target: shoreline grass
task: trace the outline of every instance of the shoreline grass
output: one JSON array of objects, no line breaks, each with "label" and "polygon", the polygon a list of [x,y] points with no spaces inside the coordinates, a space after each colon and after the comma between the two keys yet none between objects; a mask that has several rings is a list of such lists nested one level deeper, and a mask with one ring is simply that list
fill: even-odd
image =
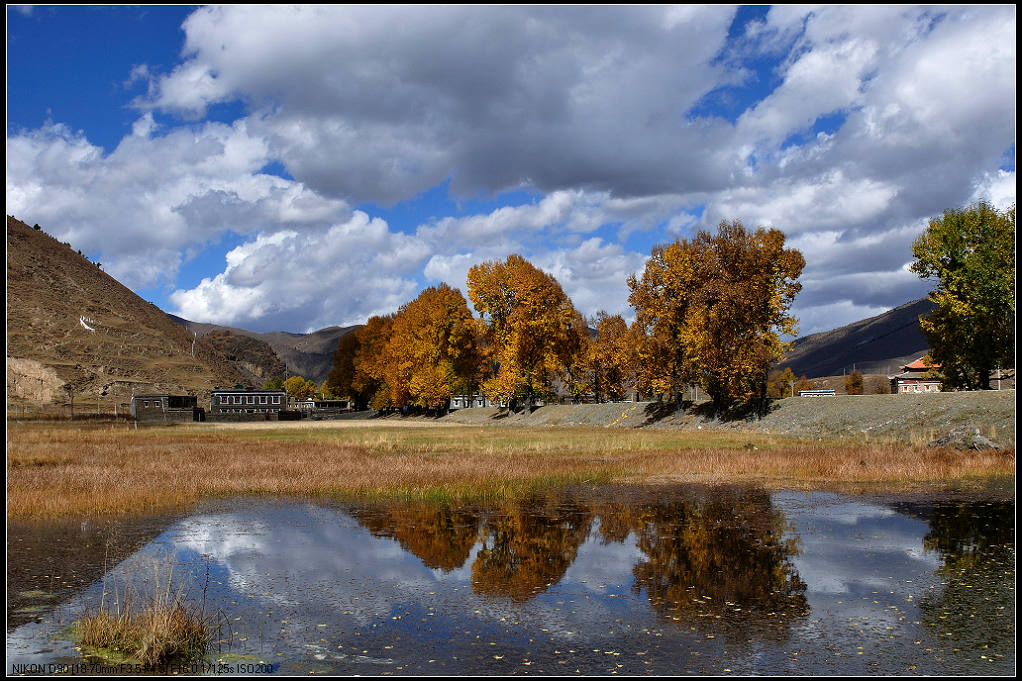
[{"label": "shoreline grass", "polygon": [[757,433],[614,429],[583,427],[535,428],[499,428],[428,423],[307,424],[205,424],[138,429],[121,424],[91,425],[9,422],[7,469],[8,518],[27,519],[156,511],[190,505],[203,498],[250,495],[374,497],[457,500],[512,497],[538,488],[578,484],[694,482],[715,483],[756,483],[776,488],[822,488],[875,483],[940,485],[984,478],[1014,476],[1014,451],[962,451],[866,440],[806,441]]},{"label": "shoreline grass", "polygon": [[110,663],[142,666],[140,671],[155,670],[160,666],[198,659],[206,653],[220,629],[218,622],[221,612],[208,615],[198,607],[185,605],[181,593],[173,590],[173,564],[153,562],[152,593],[147,595],[126,582],[121,592],[108,593],[105,589],[99,607],[85,613],[71,625],[72,636],[79,642],[85,655]]}]

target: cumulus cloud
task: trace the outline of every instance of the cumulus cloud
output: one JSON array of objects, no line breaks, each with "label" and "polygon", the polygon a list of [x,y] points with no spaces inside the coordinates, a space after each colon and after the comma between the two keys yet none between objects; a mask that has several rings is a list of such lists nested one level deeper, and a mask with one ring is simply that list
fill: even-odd
[{"label": "cumulus cloud", "polygon": [[[1014,7],[779,6],[740,27],[732,7],[550,7],[229,6],[199,8],[185,20],[181,61],[167,69],[127,64],[124,78],[149,84],[130,134],[109,154],[61,124],[7,134],[7,212],[43,225],[57,237],[101,257],[105,268],[130,286],[170,285],[179,314],[199,320],[295,331],[358,321],[408,302],[421,286],[443,281],[462,289],[469,266],[518,252],[556,275],[582,311],[627,312],[625,277],[640,268],[652,244],[714,227],[724,218],[780,228],[808,259],[796,311],[804,332],[824,330],[923,295],[926,287],[905,270],[913,241],[934,214],[985,197],[1004,207],[1015,200],[1014,119],[1015,31]],[[455,210],[415,224],[390,225],[372,215],[374,207],[412,201],[445,182],[454,198],[498,197],[508,189],[529,189],[536,201],[467,215]],[[187,291],[174,278],[182,263],[229,232],[241,237],[222,269]],[[747,104],[732,116],[718,115],[706,102],[725,89]],[[230,124],[204,121],[212,106],[241,104],[246,113]]]},{"label": "cumulus cloud", "polygon": [[320,196],[298,183],[260,172],[269,159],[264,141],[249,135],[244,121],[229,125],[209,123],[197,128],[177,128],[161,136],[153,136],[155,124],[149,113],[136,122],[131,133],[109,154],[59,123],[7,138],[7,212],[42,225],[50,233],[84,251],[101,254],[105,269],[131,288],[172,282],[187,249],[202,248],[228,231],[246,235],[288,226],[314,226],[349,213],[346,202]]},{"label": "cumulus cloud", "polygon": [[642,267],[644,256],[587,234],[590,228],[580,229],[574,249],[548,241],[567,224],[617,222],[624,212],[621,203],[606,196],[580,193],[548,197],[535,204],[499,208],[489,213],[450,218],[420,226],[412,235],[391,228],[385,221],[357,210],[349,220],[322,230],[264,232],[227,253],[224,271],[188,290],[180,289],[170,295],[179,315],[191,319],[202,319],[258,330],[272,330],[286,320],[289,329],[308,331],[334,324],[359,324],[371,315],[388,313],[414,298],[421,284],[447,283],[466,294],[467,271],[474,265],[504,258],[516,251],[556,278],[581,311],[589,316],[602,309],[614,313],[627,313],[625,277]]},{"label": "cumulus cloud", "polygon": [[286,329],[304,332],[332,325],[350,325],[364,322],[369,315],[391,313],[416,295],[417,282],[405,274],[420,268],[428,252],[412,237],[391,231],[383,220],[370,218],[365,212],[355,211],[349,220],[321,230],[303,232],[288,230],[259,235],[253,240],[236,247],[227,254],[225,270],[188,290],[179,289],[169,297],[184,318],[208,320],[263,331]]},{"label": "cumulus cloud", "polygon": [[[300,7],[236,7],[201,8],[185,22],[187,60],[159,83],[149,105],[165,110],[200,115],[208,105],[237,98],[261,112],[261,129],[296,178],[325,193],[381,202],[404,200],[451,177],[454,191],[468,195],[531,184],[542,191],[581,187],[613,190],[621,195],[647,193],[649,183],[665,191],[706,184],[711,159],[705,158],[697,169],[676,159],[699,152],[715,135],[723,147],[726,125],[684,126],[679,120],[705,93],[731,76],[712,60],[724,45],[735,8],[701,6],[676,17],[670,8]],[[725,168],[718,158],[717,182]]]}]

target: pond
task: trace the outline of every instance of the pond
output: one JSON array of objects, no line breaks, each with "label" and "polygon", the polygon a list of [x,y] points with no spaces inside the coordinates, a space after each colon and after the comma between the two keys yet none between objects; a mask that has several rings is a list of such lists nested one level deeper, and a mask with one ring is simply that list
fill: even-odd
[{"label": "pond", "polygon": [[[665,487],[612,487],[560,490],[513,502],[460,506],[423,503],[357,503],[251,498],[210,502],[186,516],[140,519],[99,536],[94,526],[68,527],[9,525],[7,672],[79,670],[83,659],[66,633],[69,623],[104,599],[116,598],[130,582],[140,589],[170,577],[192,603],[221,614],[223,642],[201,665],[171,671],[209,673],[450,674],[829,674],[1015,674],[1014,491],[989,494],[848,495],[692,485]],[[95,548],[67,555],[54,586],[54,566],[23,565],[46,548],[76,544]]]}]

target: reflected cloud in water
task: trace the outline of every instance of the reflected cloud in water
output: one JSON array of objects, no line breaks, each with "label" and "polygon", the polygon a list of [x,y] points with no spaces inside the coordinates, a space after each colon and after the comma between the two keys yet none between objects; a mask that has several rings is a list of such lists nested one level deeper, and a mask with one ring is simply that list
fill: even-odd
[{"label": "reflected cloud in water", "polygon": [[[948,638],[963,650],[972,646],[966,617],[950,637],[935,629],[947,623],[937,610],[952,608],[963,585],[948,576],[948,568],[993,574],[1015,559],[1003,546],[1012,536],[982,530],[990,509],[966,504],[949,511],[914,513],[890,504],[825,493],[766,492],[755,488],[680,486],[668,488],[597,488],[546,493],[514,502],[460,506],[420,503],[333,504],[257,499],[218,502],[180,521],[106,576],[106,585],[146,579],[144,565],[153,559],[174,563],[175,577],[195,600],[204,590],[207,603],[230,614],[235,637],[233,654],[277,661],[282,672],[382,673],[647,673],[947,673],[1014,669],[1013,652],[983,666],[948,650]],[[1000,645],[1015,629],[995,608],[983,615],[997,625],[983,641]],[[100,598],[99,584],[59,610],[65,620]],[[996,508],[1000,524],[1013,523],[1013,502]],[[45,637],[45,626],[32,625],[13,640]],[[986,531],[982,552],[969,534]],[[1014,587],[997,597],[1013,603]],[[17,659],[34,659],[24,644]]]}]

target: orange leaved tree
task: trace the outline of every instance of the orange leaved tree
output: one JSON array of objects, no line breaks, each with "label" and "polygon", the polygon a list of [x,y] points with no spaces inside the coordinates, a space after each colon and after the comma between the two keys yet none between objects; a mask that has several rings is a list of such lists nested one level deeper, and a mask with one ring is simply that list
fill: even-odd
[{"label": "orange leaved tree", "polygon": [[717,410],[766,394],[766,379],[770,365],[779,361],[788,344],[780,338],[797,334],[797,321],[788,312],[801,286],[797,281],[805,262],[798,250],[784,248],[785,235],[776,229],[747,230],[737,221],[722,221],[715,235],[700,231],[695,238],[655,247],[640,280],[633,275],[627,280],[631,291],[629,301],[636,310],[636,322],[645,337],[640,347],[640,382],[644,389],[677,399],[687,382],[697,382],[711,398]]},{"label": "orange leaved tree", "polygon": [[584,322],[554,277],[541,271],[516,253],[503,262],[488,262],[472,267],[468,274],[468,296],[486,324],[492,377],[483,383],[483,390],[491,399],[506,404],[513,409],[523,402],[531,403],[536,396],[545,397],[553,393],[553,379],[562,377],[579,340],[578,335],[585,332]]},{"label": "orange leaved tree", "polygon": [[454,394],[466,391],[475,369],[477,352],[473,317],[461,292],[443,283],[439,286],[427,288],[414,300],[401,308],[394,320],[387,351],[391,363],[389,368],[391,399],[395,406],[411,405],[428,409],[445,408]]}]

